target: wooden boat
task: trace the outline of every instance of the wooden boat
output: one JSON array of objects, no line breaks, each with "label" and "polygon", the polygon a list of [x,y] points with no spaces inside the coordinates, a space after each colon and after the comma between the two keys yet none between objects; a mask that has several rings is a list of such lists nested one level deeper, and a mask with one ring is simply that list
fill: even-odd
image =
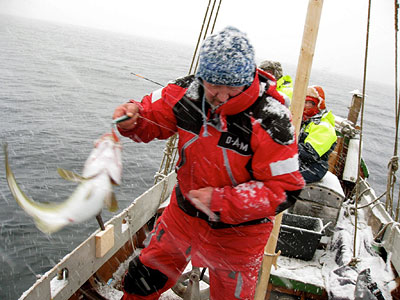
[{"label": "wooden boat", "polygon": [[[393,210],[379,200],[360,170],[361,166],[355,162],[361,161],[358,148],[360,137],[359,127],[355,126],[362,97],[358,94],[354,94],[352,108],[347,118],[337,118],[337,131],[340,137],[338,145],[331,159],[331,169],[327,176],[320,182],[308,185],[303,191],[295,206],[283,215],[277,249],[284,255],[275,255],[275,246],[271,254],[266,247],[266,258],[273,257],[278,267],[271,269],[267,277],[263,276],[265,269],[271,267],[263,264],[255,299],[400,299],[400,291],[398,287],[400,266],[400,229],[398,225],[398,217],[393,217]],[[121,298],[120,281],[130,260],[143,246],[143,242],[157,214],[162,213],[162,208],[167,201],[176,181],[175,172],[167,172],[168,167],[159,172],[160,180],[151,188],[139,197],[128,207],[105,223],[105,230],[98,230],[41,277],[32,287],[22,294],[21,299],[117,299]],[[171,293],[161,296],[165,299],[207,299],[207,277],[198,269],[189,269]],[[165,161],[173,161],[173,151],[166,156]],[[166,148],[172,149],[175,142],[172,138]],[[309,71],[304,73],[307,80],[302,85],[307,86]],[[299,62],[298,71],[305,67]]]}]

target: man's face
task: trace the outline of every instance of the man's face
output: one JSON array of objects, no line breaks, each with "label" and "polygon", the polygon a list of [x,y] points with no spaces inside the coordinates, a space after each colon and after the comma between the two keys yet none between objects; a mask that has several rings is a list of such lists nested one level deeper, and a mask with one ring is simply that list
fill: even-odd
[{"label": "man's face", "polygon": [[230,86],[222,85],[217,85],[209,83],[205,81],[203,81],[203,82],[205,93],[206,100],[214,107],[215,107],[221,104],[238,95],[244,90],[245,86],[234,87]]}]

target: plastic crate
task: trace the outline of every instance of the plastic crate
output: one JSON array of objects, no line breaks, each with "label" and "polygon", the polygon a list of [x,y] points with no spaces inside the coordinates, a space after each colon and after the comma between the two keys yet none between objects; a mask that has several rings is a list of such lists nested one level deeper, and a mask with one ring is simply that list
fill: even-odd
[{"label": "plastic crate", "polygon": [[285,213],[283,215],[277,246],[277,251],[281,250],[281,255],[305,260],[311,260],[313,257],[322,237],[323,223],[320,218]]}]

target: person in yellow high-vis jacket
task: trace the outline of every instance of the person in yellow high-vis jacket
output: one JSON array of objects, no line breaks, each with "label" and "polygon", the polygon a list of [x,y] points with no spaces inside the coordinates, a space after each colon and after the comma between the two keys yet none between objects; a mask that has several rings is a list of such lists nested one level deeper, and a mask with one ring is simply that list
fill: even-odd
[{"label": "person in yellow high-vis jacket", "polygon": [[290,75],[284,75],[277,80],[277,89],[280,93],[281,92],[286,95],[289,99],[289,105],[290,107],[290,102],[292,98],[293,92],[293,84],[292,79]]},{"label": "person in yellow high-vis jacket", "polygon": [[334,114],[326,109],[325,100],[325,93],[321,86],[309,86],[307,90],[303,115],[303,119],[298,142],[299,151],[300,171],[307,183],[315,182],[321,180],[328,170],[328,163],[329,155],[333,150],[336,144],[337,137],[336,135]]},{"label": "person in yellow high-vis jacket", "polygon": [[283,72],[282,67],[280,62],[275,61],[265,60],[259,66],[259,68],[273,75],[276,79],[277,80],[276,85],[276,90],[284,97],[285,101],[285,106],[289,108],[292,97],[293,91],[293,84],[292,79],[290,75],[283,75]]}]

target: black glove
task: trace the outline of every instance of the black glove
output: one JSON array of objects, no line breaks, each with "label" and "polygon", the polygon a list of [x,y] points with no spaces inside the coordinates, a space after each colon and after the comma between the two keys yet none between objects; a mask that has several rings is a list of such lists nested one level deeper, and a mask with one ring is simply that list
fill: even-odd
[{"label": "black glove", "polygon": [[285,191],[286,195],[286,201],[282,203],[277,207],[276,211],[276,215],[290,207],[293,206],[298,198],[299,194],[300,196],[301,188],[300,190],[290,191]]}]

